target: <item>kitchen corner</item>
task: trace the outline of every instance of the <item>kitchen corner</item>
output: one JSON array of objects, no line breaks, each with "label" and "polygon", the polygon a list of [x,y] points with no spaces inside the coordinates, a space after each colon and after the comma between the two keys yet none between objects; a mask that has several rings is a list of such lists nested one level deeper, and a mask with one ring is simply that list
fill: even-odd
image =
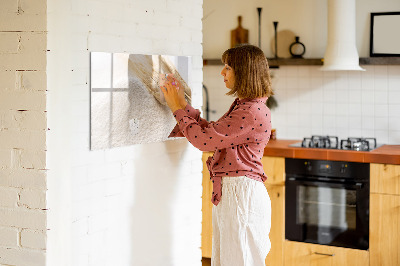
[{"label": "kitchen corner", "polygon": [[[302,140],[279,139],[270,141],[265,149],[262,163],[268,178],[265,184],[271,199],[272,207],[272,217],[270,237],[272,245],[271,250],[266,259],[266,265],[313,265],[318,259],[318,265],[355,265],[363,266],[398,265],[400,258],[398,253],[400,233],[397,226],[400,222],[400,145],[382,145],[370,151],[361,151],[319,148],[291,147]],[[294,191],[289,185],[287,164],[288,160],[301,160],[301,164],[314,164],[314,170],[318,168],[332,167],[336,164],[351,168],[351,164],[360,164],[365,170],[351,171],[358,176],[362,175],[367,179],[367,183],[363,184],[358,181],[354,183],[354,189],[348,184],[343,185],[342,189],[336,184],[329,191],[329,185],[320,186],[313,189],[313,185],[307,186],[297,186]],[[313,230],[318,234],[326,230],[334,232],[339,227],[332,227],[334,223],[341,224],[341,240],[345,244],[349,235],[354,234],[361,230],[367,242],[365,248],[352,248],[344,247],[335,239],[332,244],[317,244],[323,237],[319,236],[312,241],[312,237],[303,241],[289,241],[286,225],[288,220],[303,220],[300,228],[307,227],[309,232],[297,232],[301,235],[307,235]],[[207,168],[203,169],[203,202],[202,253],[204,258],[211,257],[211,237],[212,233],[210,196],[211,190]],[[314,202],[313,198],[303,199],[302,203],[297,202],[303,197],[312,197],[313,194],[328,201],[336,199],[340,201],[330,203],[322,202],[314,207],[306,206],[296,210],[297,214],[293,214],[288,208],[292,209],[309,202]],[[320,223],[321,215],[325,225],[315,229],[313,222]],[[203,155],[203,163],[213,153],[206,151]],[[300,190],[305,188],[310,190],[295,196],[295,190]],[[297,217],[291,216],[310,213],[311,218]],[[348,179],[348,175],[340,169],[338,177],[342,171],[342,179]],[[343,237],[343,232],[348,232],[347,237]],[[360,220],[364,216],[364,226]],[[329,216],[333,220],[325,220]],[[330,228],[325,227],[330,224]]]}]

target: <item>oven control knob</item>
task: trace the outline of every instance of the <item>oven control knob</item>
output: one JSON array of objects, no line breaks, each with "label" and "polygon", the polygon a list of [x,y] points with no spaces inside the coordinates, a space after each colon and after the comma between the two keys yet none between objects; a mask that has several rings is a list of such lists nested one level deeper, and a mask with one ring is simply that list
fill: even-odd
[{"label": "oven control knob", "polygon": [[340,171],[341,174],[344,174],[345,173],[347,168],[347,164],[342,164]]},{"label": "oven control knob", "polygon": [[305,162],[305,167],[307,171],[311,171],[312,169],[311,162]]}]

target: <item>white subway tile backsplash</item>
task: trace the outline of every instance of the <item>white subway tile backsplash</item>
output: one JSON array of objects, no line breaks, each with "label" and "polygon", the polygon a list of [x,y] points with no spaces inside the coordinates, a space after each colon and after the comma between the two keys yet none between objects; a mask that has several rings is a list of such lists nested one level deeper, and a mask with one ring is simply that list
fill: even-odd
[{"label": "white subway tile backsplash", "polygon": [[400,131],[389,131],[389,138],[387,143],[391,143],[396,144],[400,143]]},{"label": "white subway tile backsplash", "polygon": [[383,130],[378,129],[380,130],[375,130],[375,134],[374,136],[377,140],[378,145],[380,144],[384,144],[388,143],[389,138],[388,137],[388,131],[387,129]]},{"label": "white subway tile backsplash", "polygon": [[389,77],[396,76],[399,78],[400,76],[400,65],[396,65],[388,67],[387,74],[388,72],[389,79],[391,78]]},{"label": "white subway tile backsplash", "polygon": [[336,95],[336,103],[342,103],[348,105],[350,101],[349,96],[349,92],[348,90],[344,90],[340,89],[341,90],[337,90]]},{"label": "white subway tile backsplash", "polygon": [[368,129],[369,130],[373,130],[375,125],[375,121],[373,116],[363,116],[362,119],[362,129],[364,130]]},{"label": "white subway tile backsplash", "polygon": [[291,114],[291,115],[287,117],[287,121],[288,125],[297,127],[302,125],[302,124],[299,120],[299,115],[295,113]]},{"label": "white subway tile backsplash", "polygon": [[375,90],[374,97],[374,102],[377,104],[384,104],[388,102],[388,92],[386,91],[379,91]]},{"label": "white subway tile backsplash", "polygon": [[389,109],[387,104],[376,104],[375,107],[375,117],[387,117],[389,113]]},{"label": "white subway tile backsplash", "polygon": [[376,130],[385,130],[387,133],[387,131],[389,127],[389,121],[388,117],[375,117],[375,122],[374,127],[375,125]]},{"label": "white subway tile backsplash", "polygon": [[392,131],[400,131],[400,117],[389,117],[389,130]]},{"label": "white subway tile backsplash", "polygon": [[341,71],[338,75],[337,73],[336,81],[336,85],[335,85],[338,90],[347,90],[349,86],[349,81],[348,77],[347,72]]},{"label": "white subway tile backsplash", "polygon": [[311,78],[318,77],[323,78],[324,74],[324,71],[321,71],[320,68],[322,67],[318,66],[311,66],[309,67],[310,71],[310,76]]},{"label": "white subway tile backsplash", "polygon": [[348,93],[348,99],[350,103],[361,103],[362,99],[362,90],[349,90]]},{"label": "white subway tile backsplash", "polygon": [[323,120],[323,126],[326,131],[325,135],[326,134],[331,134],[329,130],[333,129],[337,129],[335,128],[336,124],[336,118],[338,118],[334,115],[324,115]]},{"label": "white subway tile backsplash", "polygon": [[297,77],[298,75],[298,67],[296,66],[286,66],[288,67],[284,67],[286,68],[285,77]]},{"label": "white subway tile backsplash", "polygon": [[324,128],[320,127],[315,128],[313,127],[311,131],[311,135],[323,135],[327,133],[322,129]]},{"label": "white subway tile backsplash", "polygon": [[299,88],[298,79],[297,77],[287,77],[286,80],[286,87],[289,89],[295,89]]},{"label": "white subway tile backsplash", "polygon": [[371,138],[374,137],[374,130],[372,129],[362,129],[361,137],[367,138]]},{"label": "white subway tile backsplash", "polygon": [[361,90],[361,72],[359,71],[350,71],[348,74],[348,86],[349,90]]},{"label": "white subway tile backsplash", "polygon": [[323,107],[323,112],[324,116],[329,115],[335,115],[336,113],[336,107],[335,103],[325,103]]},{"label": "white subway tile backsplash", "polygon": [[348,114],[352,116],[361,116],[362,110],[362,105],[359,103],[350,103],[349,106],[349,112]]},{"label": "white subway tile backsplash", "polygon": [[310,79],[310,87],[314,90],[316,90],[323,86],[324,82],[323,77],[313,77],[313,75]]},{"label": "white subway tile backsplash", "polygon": [[349,112],[349,105],[345,103],[336,103],[336,114],[339,116],[347,116]]},{"label": "white subway tile backsplash", "polygon": [[334,71],[322,71],[324,79],[325,78],[335,78],[336,75]]},{"label": "white subway tile backsplash", "polygon": [[308,79],[310,78],[310,74],[312,70],[310,67],[302,68],[304,67],[298,67],[298,74],[297,72],[298,76],[298,77],[302,77],[303,78]]},{"label": "white subway tile backsplash", "polygon": [[389,91],[396,91],[400,90],[400,74],[396,74],[398,75],[389,76],[388,81],[388,87]]},{"label": "white subway tile backsplash", "polygon": [[362,136],[362,129],[360,128],[349,128],[349,132],[348,136],[351,137],[358,137]]},{"label": "white subway tile backsplash", "polygon": [[[396,144],[393,133],[400,131],[396,126],[391,126],[390,130],[385,121],[392,125],[391,119],[396,119],[400,117],[400,66],[382,66],[366,65],[366,72],[356,71],[340,71],[336,72],[320,71],[318,66],[282,66],[278,69],[270,70],[275,77],[273,81],[275,96],[278,102],[278,108],[273,111],[273,125],[279,132],[278,137],[300,139],[306,136],[300,132],[310,132],[310,134],[327,134],[331,135],[338,134],[341,138],[365,136],[375,136],[375,132],[382,137],[383,143]],[[215,114],[218,118],[223,114],[221,109],[220,114]],[[205,81],[212,79],[205,75]],[[203,73],[207,73],[207,65]],[[218,104],[223,100],[219,99]]]},{"label": "white subway tile backsplash", "polygon": [[387,91],[388,87],[388,80],[386,76],[386,78],[380,77],[378,77],[374,79],[374,87],[375,91]]},{"label": "white subway tile backsplash", "polygon": [[349,131],[348,128],[337,128],[336,132],[336,136],[338,136],[339,140],[339,144],[337,145],[340,145],[340,140],[343,139],[347,139],[349,135]]},{"label": "white subway tile backsplash", "polygon": [[348,120],[349,122],[348,116],[336,116],[336,126],[337,128],[342,130],[346,129],[347,131],[348,127]]},{"label": "white subway tile backsplash", "polygon": [[400,104],[389,104],[388,107],[388,113],[389,117],[400,117]]},{"label": "white subway tile backsplash", "polygon": [[309,103],[305,102],[306,103],[299,103],[298,114],[302,115],[309,116],[309,115],[311,112],[312,107],[311,106]]},{"label": "white subway tile backsplash", "polygon": [[362,117],[369,116],[374,116],[374,105],[372,104],[362,104]]},{"label": "white subway tile backsplash", "polygon": [[360,117],[358,116],[351,115],[347,118],[349,119],[349,129],[361,129],[362,127],[362,122]]},{"label": "white subway tile backsplash", "polygon": [[307,77],[301,76],[300,76],[297,81],[298,83],[298,88],[310,89],[310,83],[311,85],[310,79],[307,75]]},{"label": "white subway tile backsplash", "polygon": [[331,84],[325,84],[323,90],[323,101],[325,102],[329,102],[334,103],[336,100],[336,90],[334,86],[332,86],[332,82]]},{"label": "white subway tile backsplash", "polygon": [[323,127],[323,123],[324,115],[323,117],[322,113],[318,112],[314,112],[311,116],[311,124],[313,128],[321,128]]},{"label": "white subway tile backsplash", "polygon": [[361,71],[358,73],[360,73],[362,77],[369,77],[374,75],[375,65],[364,65],[361,67],[365,69],[365,71]]},{"label": "white subway tile backsplash", "polygon": [[372,90],[366,90],[364,89],[360,92],[362,92],[361,95],[362,102],[363,104],[374,103],[374,91]]},{"label": "white subway tile backsplash", "polygon": [[386,80],[388,71],[388,66],[386,65],[377,65],[375,66],[374,67],[374,75],[375,79],[378,78],[385,78]]},{"label": "white subway tile backsplash", "polygon": [[389,91],[388,94],[388,103],[391,104],[400,104],[400,89],[396,91]]}]

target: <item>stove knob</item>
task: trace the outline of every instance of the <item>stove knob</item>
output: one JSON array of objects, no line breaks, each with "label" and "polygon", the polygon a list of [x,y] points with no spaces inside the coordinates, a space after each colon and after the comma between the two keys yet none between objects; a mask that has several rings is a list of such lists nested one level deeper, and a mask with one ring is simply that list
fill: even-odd
[{"label": "stove knob", "polygon": [[341,174],[344,174],[345,173],[347,168],[347,164],[342,164],[340,171]]},{"label": "stove knob", "polygon": [[306,162],[306,170],[310,172],[312,169],[311,163],[310,162]]}]

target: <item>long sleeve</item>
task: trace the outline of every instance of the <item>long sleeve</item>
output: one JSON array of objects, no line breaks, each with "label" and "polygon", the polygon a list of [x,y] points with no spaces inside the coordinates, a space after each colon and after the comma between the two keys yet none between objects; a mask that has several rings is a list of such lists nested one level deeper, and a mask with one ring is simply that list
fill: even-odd
[{"label": "long sleeve", "polygon": [[[252,137],[251,131],[254,131],[257,122],[254,116],[248,108],[244,109],[239,108],[234,110],[228,115],[213,123],[209,123],[207,126],[203,126],[193,118],[187,114],[183,109],[175,110],[174,115],[179,124],[180,131],[191,143],[195,147],[202,151],[211,151],[211,150],[228,148],[239,145],[256,140]],[[261,124],[258,126],[262,126],[262,122]]]},{"label": "long sleeve", "polygon": [[[195,109],[189,104],[188,103],[184,109],[184,110],[187,114],[187,115],[191,117],[198,122],[200,126],[204,127],[209,125],[210,122],[200,117],[200,111],[197,109]],[[168,137],[168,138],[175,137],[185,137],[180,130],[178,123],[177,123],[173,129]]]}]

